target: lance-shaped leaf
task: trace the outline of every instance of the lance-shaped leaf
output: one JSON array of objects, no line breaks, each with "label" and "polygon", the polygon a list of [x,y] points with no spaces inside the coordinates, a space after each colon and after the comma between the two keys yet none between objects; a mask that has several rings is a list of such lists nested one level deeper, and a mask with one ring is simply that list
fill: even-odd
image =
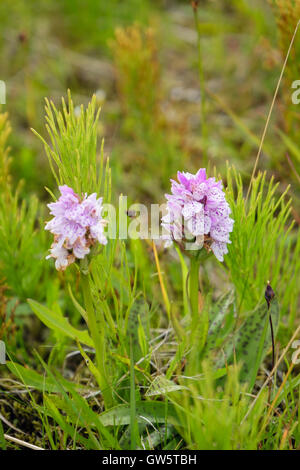
[{"label": "lance-shaped leaf", "polygon": [[[29,387],[43,392],[54,393],[58,393],[62,391],[62,386],[58,382],[53,376],[39,373],[34,370],[30,369],[19,364],[15,362],[9,361],[6,364],[6,365],[10,372],[19,380],[23,383],[25,387]],[[79,383],[72,383],[65,380],[64,381],[63,385],[82,392],[90,392],[91,389]]]},{"label": "lance-shaped leaf", "polygon": [[143,329],[145,334],[147,335],[147,316],[149,313],[149,309],[148,305],[145,300],[141,297],[137,298],[131,308],[129,313],[127,331],[128,336],[132,341],[133,352],[134,364],[142,357],[142,352],[141,347],[139,341],[139,327]]},{"label": "lance-shaped leaf", "polygon": [[210,323],[208,331],[206,349],[208,351],[215,347],[221,346],[219,345],[223,343],[225,337],[227,336],[233,325],[235,305],[235,300],[234,291],[230,290],[219,299],[213,307],[210,313]]},{"label": "lance-shaped leaf", "polygon": [[258,370],[268,351],[271,345],[271,333],[269,321],[269,315],[271,315],[275,337],[277,332],[279,323],[279,305],[277,299],[275,298],[271,301],[269,311],[266,303],[262,304],[250,314],[244,323],[229,340],[226,345],[222,354],[223,358],[218,361],[217,367],[223,367],[226,359],[226,364],[231,364],[235,361],[241,363],[240,380],[243,382],[248,382],[250,391],[253,388]]},{"label": "lance-shaped leaf", "polygon": [[188,387],[174,383],[174,382],[168,379],[163,375],[160,375],[154,378],[154,379],[147,390],[145,394],[145,396],[153,396],[160,395],[164,396],[169,393],[172,392],[185,389],[188,390]]},{"label": "lance-shaped leaf", "polygon": [[[166,406],[164,402],[156,401],[142,401],[136,403],[136,417],[139,423],[144,423],[156,425],[158,423],[168,423],[178,425],[178,420],[175,408],[172,404],[168,403],[168,414],[166,417]],[[130,406],[125,404],[121,404],[99,415],[99,419],[104,426],[117,426],[130,424]]]},{"label": "lance-shaped leaf", "polygon": [[29,299],[28,302],[33,311],[44,324],[49,328],[73,339],[78,339],[82,343],[90,347],[94,347],[94,343],[89,335],[87,330],[79,330],[73,327],[69,322],[67,318],[63,316],[59,309],[55,311],[51,310],[50,309],[31,299]]}]

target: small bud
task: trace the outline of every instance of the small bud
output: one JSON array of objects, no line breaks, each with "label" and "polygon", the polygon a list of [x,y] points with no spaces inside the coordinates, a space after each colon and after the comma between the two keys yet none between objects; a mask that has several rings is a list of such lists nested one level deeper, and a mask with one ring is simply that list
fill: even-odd
[{"label": "small bud", "polygon": [[268,308],[269,310],[271,301],[275,296],[275,294],[271,286],[269,281],[268,280],[267,286],[265,292],[265,298],[267,302]]},{"label": "small bud", "polygon": [[20,32],[18,35],[18,39],[20,43],[25,43],[27,40],[27,36],[26,32]]}]

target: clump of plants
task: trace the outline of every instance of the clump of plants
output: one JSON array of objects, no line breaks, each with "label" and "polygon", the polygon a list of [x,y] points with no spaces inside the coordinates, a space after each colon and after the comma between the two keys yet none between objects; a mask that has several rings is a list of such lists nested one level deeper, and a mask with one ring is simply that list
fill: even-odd
[{"label": "clump of plants", "polygon": [[[207,88],[202,36],[216,34],[199,1],[192,1],[196,33],[192,38],[186,25],[175,29],[197,48],[200,92],[199,161],[186,156],[180,145],[180,137],[164,116],[158,40],[152,29],[136,25],[118,28],[110,45],[116,74],[117,105],[106,118],[111,126],[115,110],[120,121],[120,141],[113,148],[109,158],[102,137],[104,127],[97,97],[83,99],[86,105],[77,106],[82,96],[69,91],[65,100],[46,99],[45,125],[31,133],[49,174],[47,187],[38,189],[40,198],[31,193],[15,172],[8,143],[11,131],[7,113],[0,115],[0,357],[6,349],[6,364],[1,364],[0,392],[0,448],[113,450],[256,449],[298,449],[300,445],[299,410],[299,304],[300,242],[297,214],[288,185],[257,167],[271,150],[264,142],[281,77],[266,121],[262,139],[258,140],[221,99],[223,108],[247,139],[247,146],[230,145],[235,155],[246,154],[248,143],[259,148],[249,185],[244,171],[227,163],[227,170],[206,163],[214,154],[217,145],[209,133],[214,110],[207,121],[206,97],[219,98]],[[286,14],[295,19],[291,1],[276,1],[282,52],[291,34],[285,27]],[[288,124],[279,134],[295,158],[298,154]],[[126,6],[118,5],[117,17],[124,23],[137,1],[133,0]],[[83,15],[84,29],[78,33],[75,28],[71,36],[76,42],[94,19],[88,9]],[[112,20],[107,31],[91,39],[90,44],[99,44],[110,35]],[[246,5],[234,1],[232,7],[243,13],[253,11]],[[127,208],[127,194],[139,198],[139,203]],[[68,17],[66,24],[78,23],[78,10]],[[252,16],[259,25],[259,14],[255,12]],[[292,76],[292,67],[287,69],[287,79]],[[221,118],[226,132],[225,113]],[[103,12],[98,5],[93,12]]]},{"label": "clump of plants", "polygon": [[[49,356],[36,352],[36,358],[46,376],[13,360],[6,366],[24,386],[42,391],[43,405],[32,397],[31,405],[41,417],[51,449],[61,446],[56,431],[58,426],[63,436],[63,448],[116,449],[157,447],[168,448],[177,440],[189,448],[256,448],[264,440],[266,448],[272,447],[268,437],[270,422],[264,403],[270,399],[274,410],[282,400],[282,387],[275,377],[251,408],[252,394],[267,370],[274,375],[276,337],[280,321],[289,321],[290,328],[294,327],[297,292],[296,280],[290,287],[292,294],[288,295],[278,281],[299,271],[299,242],[293,241],[291,224],[288,229],[289,202],[285,202],[285,193],[277,200],[273,180],[267,182],[262,174],[254,177],[248,198],[244,197],[241,179],[236,170],[228,169],[226,191],[221,182],[201,169],[195,174],[178,172],[178,181],[172,181],[172,194],[167,196],[167,211],[161,222],[165,232],[161,237],[176,257],[181,271],[181,291],[183,310],[174,309],[175,300],[167,289],[161,265],[168,265],[168,256],[156,249],[157,240],[152,243],[155,264],[149,264],[149,277],[158,274],[158,279],[153,278],[152,287],[159,286],[162,295],[153,302],[143,280],[149,260],[148,244],[137,239],[119,240],[119,225],[115,236],[111,239],[105,206],[114,190],[108,159],[104,159],[103,144],[98,154],[97,135],[98,108],[94,97],[87,108],[75,114],[70,93],[66,104],[63,99],[61,112],[49,101],[46,107],[50,144],[43,140],[57,187],[47,190],[53,201],[48,204],[50,212],[45,228],[54,238],[48,241],[48,256],[44,252],[37,263],[42,266],[52,265],[51,278],[58,279],[60,293],[69,296],[69,301],[28,299],[29,307],[50,331],[54,349]],[[229,288],[218,299],[209,280],[199,282],[199,269],[204,270],[207,263],[218,263],[224,268]],[[79,368],[70,365],[67,377],[64,357],[54,351],[64,350],[79,360]],[[283,426],[290,409],[288,401],[278,426]],[[271,296],[263,297],[268,278],[272,280]],[[292,393],[298,383],[291,381],[285,393]],[[31,235],[27,241],[31,250],[36,244]],[[265,436],[258,432],[263,421]],[[297,440],[294,428],[289,432]],[[212,420],[217,410],[218,420]],[[45,230],[39,227],[37,234]]]}]

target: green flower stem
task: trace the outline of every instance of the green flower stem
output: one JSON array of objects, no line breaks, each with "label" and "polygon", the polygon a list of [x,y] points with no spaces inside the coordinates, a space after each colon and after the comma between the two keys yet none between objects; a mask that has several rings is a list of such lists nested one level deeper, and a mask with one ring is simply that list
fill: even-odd
[{"label": "green flower stem", "polygon": [[199,284],[199,273],[200,261],[199,256],[196,255],[191,258],[190,272],[189,277],[189,291],[190,301],[192,320],[192,327],[196,327],[199,316],[199,302],[198,298]]},{"label": "green flower stem", "polygon": [[106,362],[105,338],[104,319],[97,319],[93,303],[88,270],[86,266],[82,266],[81,273],[81,281],[83,292],[84,302],[87,315],[88,325],[89,330],[94,343],[96,355],[96,365],[99,371],[98,382],[104,401],[106,410],[107,409],[112,406],[113,402],[112,393],[112,389],[107,378],[105,362]]},{"label": "green flower stem", "polygon": [[138,428],[136,417],[136,400],[135,381],[134,358],[132,341],[132,337],[130,337],[130,423],[131,445],[131,450],[136,450],[136,447]]}]

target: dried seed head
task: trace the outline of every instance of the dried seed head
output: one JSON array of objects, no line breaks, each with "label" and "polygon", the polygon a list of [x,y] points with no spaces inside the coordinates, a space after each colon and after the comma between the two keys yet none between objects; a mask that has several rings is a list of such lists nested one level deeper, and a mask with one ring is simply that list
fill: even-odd
[{"label": "dried seed head", "polygon": [[275,296],[275,294],[270,284],[270,281],[268,281],[267,286],[265,292],[265,298],[267,302],[268,308],[269,309],[271,301]]}]

